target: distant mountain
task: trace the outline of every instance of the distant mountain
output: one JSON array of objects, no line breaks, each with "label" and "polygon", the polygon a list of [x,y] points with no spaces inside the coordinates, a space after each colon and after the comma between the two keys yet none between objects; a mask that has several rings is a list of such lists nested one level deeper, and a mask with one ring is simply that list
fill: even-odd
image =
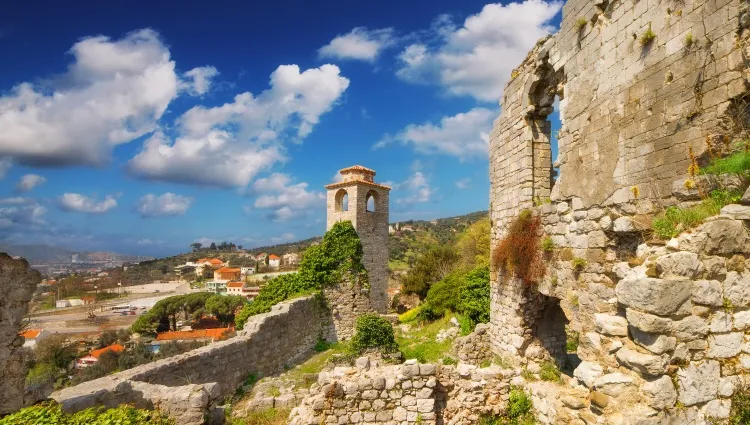
[{"label": "distant mountain", "polygon": [[76,252],[63,248],[45,245],[18,245],[0,244],[0,252],[5,252],[12,256],[20,256],[26,258],[30,263],[49,262],[70,262],[72,255]]}]

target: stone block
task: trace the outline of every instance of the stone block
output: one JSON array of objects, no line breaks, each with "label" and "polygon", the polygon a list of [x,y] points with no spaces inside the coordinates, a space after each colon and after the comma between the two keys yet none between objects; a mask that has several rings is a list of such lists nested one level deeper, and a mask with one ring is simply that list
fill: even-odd
[{"label": "stone block", "polygon": [[652,278],[629,277],[620,281],[617,285],[615,290],[619,303],[651,313],[662,315],[674,314],[690,297],[693,288],[690,280],[677,278],[660,279]]},{"label": "stone block", "polygon": [[637,328],[631,326],[631,334],[635,343],[655,354],[662,354],[668,351],[674,350],[677,344],[677,340],[675,337],[664,335],[644,332]]},{"label": "stone block", "polygon": [[750,220],[750,205],[731,204],[724,206],[721,210],[721,214],[729,216],[737,220]]},{"label": "stone block", "polygon": [[604,335],[615,336],[627,336],[628,332],[627,328],[628,324],[627,319],[623,317],[600,313],[596,313],[594,316],[595,331]]},{"label": "stone block", "polygon": [[735,271],[729,271],[722,285],[723,287],[723,296],[731,303],[733,307],[738,308],[746,307],[750,306],[750,272],[739,273]]},{"label": "stone block", "polygon": [[711,360],[698,363],[691,363],[688,367],[679,369],[677,373],[678,393],[678,399],[684,406],[690,406],[712,400],[717,397],[720,378],[720,364],[716,361]]},{"label": "stone block", "polygon": [[740,353],[744,335],[741,331],[736,333],[718,334],[709,335],[708,342],[709,347],[707,355],[710,358],[728,358],[736,356]]},{"label": "stone block", "polygon": [[695,278],[702,274],[703,270],[703,266],[700,262],[696,253],[686,252],[677,252],[659,257],[656,261],[657,270],[662,277],[680,277]]},{"label": "stone block", "polygon": [[722,295],[722,290],[721,283],[714,280],[699,280],[693,282],[693,288],[691,298],[692,302],[696,304],[707,305],[717,307],[721,307],[723,302]]},{"label": "stone block", "polygon": [[666,373],[669,356],[659,356],[647,354],[643,354],[626,347],[624,347],[617,351],[616,357],[619,363],[623,366],[644,375],[651,376],[657,376]]},{"label": "stone block", "polygon": [[634,379],[630,376],[620,373],[610,373],[597,378],[594,382],[594,389],[612,397],[617,397],[629,389],[635,387]]},{"label": "stone block", "polygon": [[614,220],[613,227],[613,231],[617,233],[629,233],[640,232],[646,230],[649,226],[644,222],[626,216],[624,217],[620,217]]},{"label": "stone block", "polygon": [[592,388],[596,379],[603,375],[603,370],[602,366],[596,363],[587,361],[583,361],[574,371],[574,377],[576,378],[588,388]]},{"label": "stone block", "polygon": [[698,231],[705,234],[706,238],[702,248],[706,254],[725,255],[740,253],[750,252],[750,241],[742,221],[734,220],[718,220],[705,223]]},{"label": "stone block", "polygon": [[649,405],[656,409],[663,409],[671,407],[674,405],[677,399],[677,392],[671,379],[669,376],[663,376],[659,378],[648,382],[643,385],[643,393],[649,397]]},{"label": "stone block", "polygon": [[661,333],[668,333],[672,331],[673,326],[673,322],[671,319],[657,316],[629,308],[626,311],[626,317],[630,325],[639,329],[644,332]]}]

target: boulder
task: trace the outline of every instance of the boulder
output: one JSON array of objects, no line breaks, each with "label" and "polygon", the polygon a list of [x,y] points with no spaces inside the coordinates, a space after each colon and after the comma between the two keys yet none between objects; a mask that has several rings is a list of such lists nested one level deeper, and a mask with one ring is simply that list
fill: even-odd
[{"label": "boulder", "polygon": [[745,205],[750,205],[750,187],[748,187],[744,193],[744,194],[740,200],[740,204]]},{"label": "boulder", "polygon": [[721,214],[730,216],[736,220],[750,220],[750,205],[730,204],[725,206],[721,210]]},{"label": "boulder", "polygon": [[722,284],[724,292],[723,296],[731,303],[733,307],[738,308],[750,306],[750,273],[746,272],[741,274],[735,271],[731,271],[727,273],[726,278]]},{"label": "boulder", "polygon": [[720,366],[718,361],[711,360],[700,363],[697,366],[694,362],[685,368],[679,369],[677,373],[677,380],[679,392],[678,400],[685,406],[690,406],[716,399],[720,380]]},{"label": "boulder", "polygon": [[728,255],[738,253],[750,252],[750,241],[742,221],[734,220],[717,220],[708,222],[701,226],[697,231],[705,234],[706,238],[702,248],[706,254]]},{"label": "boulder", "polygon": [[642,386],[644,394],[648,396],[650,400],[649,405],[654,408],[659,409],[663,409],[671,407],[674,405],[677,399],[677,393],[674,387],[674,384],[669,376],[663,376],[660,378],[646,383]]},{"label": "boulder", "polygon": [[588,388],[592,388],[596,379],[603,375],[603,368],[599,364],[592,362],[587,361],[583,361],[574,371],[574,377],[576,378]]},{"label": "boulder", "polygon": [[611,373],[602,376],[594,381],[594,389],[612,397],[617,397],[629,389],[629,388],[634,386],[634,379],[630,376],[620,373]]},{"label": "boulder", "polygon": [[628,334],[627,326],[628,324],[627,320],[623,317],[600,313],[596,313],[594,317],[596,332],[606,335],[613,336],[627,336]]},{"label": "boulder", "polygon": [[702,272],[703,268],[696,253],[682,251],[659,257],[656,261],[657,270],[663,278],[672,276],[694,278],[699,276]]},{"label": "boulder", "polygon": [[708,341],[709,347],[707,357],[712,358],[728,358],[733,357],[740,353],[744,335],[742,332],[734,332],[736,333],[718,334],[713,334],[709,336]]},{"label": "boulder", "polygon": [[662,315],[669,315],[675,313],[690,297],[692,290],[692,285],[690,279],[680,278],[670,278],[664,279],[635,277],[621,280],[616,286],[615,291],[619,303],[651,313]]},{"label": "boulder", "polygon": [[625,347],[621,349],[617,351],[616,357],[618,361],[622,366],[635,371],[643,375],[657,376],[666,373],[669,357],[667,356],[659,356],[647,354],[643,354]]}]

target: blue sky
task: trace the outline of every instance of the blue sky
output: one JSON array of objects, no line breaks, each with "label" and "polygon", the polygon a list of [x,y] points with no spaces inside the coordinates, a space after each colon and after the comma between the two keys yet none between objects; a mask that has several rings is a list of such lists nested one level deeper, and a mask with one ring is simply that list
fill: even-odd
[{"label": "blue sky", "polygon": [[398,2],[304,1],[281,0],[273,2],[116,2],[17,2],[0,5],[0,54],[4,59],[0,90],[0,242],[50,244],[76,249],[162,255],[185,251],[191,242],[230,241],[249,247],[295,240],[322,234],[325,226],[324,188],[344,166],[360,164],[377,170],[376,180],[392,185],[391,221],[445,217],[488,208],[487,135],[500,110],[501,89],[536,40],[558,28],[561,3],[532,0],[509,4],[442,0]]}]

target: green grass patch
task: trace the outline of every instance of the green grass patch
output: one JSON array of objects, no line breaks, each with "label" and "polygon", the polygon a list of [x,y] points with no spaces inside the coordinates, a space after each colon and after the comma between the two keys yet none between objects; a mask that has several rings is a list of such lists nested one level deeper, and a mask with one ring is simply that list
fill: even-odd
[{"label": "green grass patch", "polygon": [[436,342],[435,339],[440,330],[450,328],[450,318],[453,316],[447,315],[445,317],[430,323],[413,327],[408,333],[397,331],[396,340],[402,353],[406,359],[416,359],[420,362],[425,363],[436,363],[443,359],[450,349],[452,344],[452,340],[448,340],[441,342]]},{"label": "green grass patch", "polygon": [[540,369],[539,376],[541,380],[552,382],[561,382],[561,373],[559,369],[555,363],[550,361],[546,361],[541,364]]},{"label": "green grass patch", "polygon": [[750,152],[738,152],[730,156],[723,158],[716,159],[710,164],[705,167],[701,170],[702,174],[712,175],[731,174],[738,174],[750,176]]},{"label": "green grass patch", "polygon": [[408,323],[412,322],[416,320],[420,312],[421,308],[420,307],[416,307],[414,308],[409,310],[399,315],[399,322],[402,323]]},{"label": "green grass patch", "polygon": [[537,423],[535,418],[532,412],[533,404],[528,394],[519,388],[512,388],[510,392],[507,409],[504,413],[500,415],[487,416],[480,418],[479,425],[533,425]]},{"label": "green grass patch", "polygon": [[707,218],[719,214],[722,207],[738,201],[742,197],[742,192],[730,192],[722,190],[714,190],[710,196],[698,204],[689,208],[673,207],[667,208],[664,213],[654,218],[652,222],[652,228],[656,237],[663,240],[667,240],[675,237],[685,231],[693,229],[702,223]]},{"label": "green grass patch", "polygon": [[250,412],[246,417],[240,418],[231,417],[227,418],[226,425],[281,425],[286,424],[291,410],[270,408],[263,410]]}]

